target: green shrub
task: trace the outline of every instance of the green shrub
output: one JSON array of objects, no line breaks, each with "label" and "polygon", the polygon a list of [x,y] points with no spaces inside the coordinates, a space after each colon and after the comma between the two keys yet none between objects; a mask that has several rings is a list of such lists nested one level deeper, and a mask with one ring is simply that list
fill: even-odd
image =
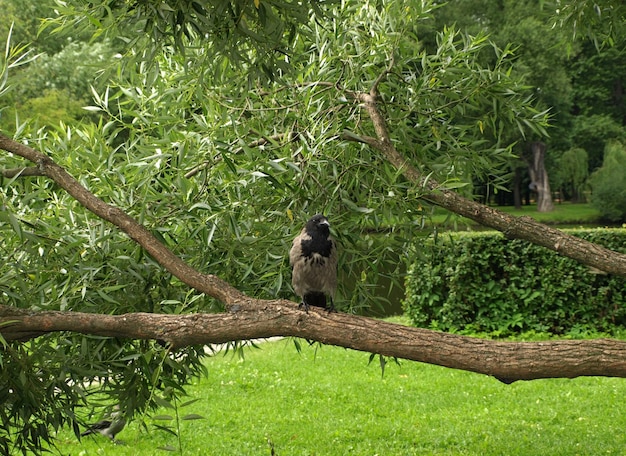
[{"label": "green shrub", "polygon": [[[626,327],[626,279],[601,273],[548,250],[521,240],[507,240],[501,233],[491,232],[446,234],[415,249],[415,259],[409,268],[406,281],[406,298],[403,304],[405,312],[415,325],[447,331],[486,332],[499,337],[531,331],[559,334],[587,331],[608,331],[617,327]],[[626,251],[626,229],[597,229],[593,230],[569,230],[571,234],[622,252]]]},{"label": "green shrub", "polygon": [[605,148],[603,166],[591,175],[592,195],[591,202],[601,213],[603,217],[613,222],[626,221],[626,148],[619,142],[614,141],[607,144]]}]

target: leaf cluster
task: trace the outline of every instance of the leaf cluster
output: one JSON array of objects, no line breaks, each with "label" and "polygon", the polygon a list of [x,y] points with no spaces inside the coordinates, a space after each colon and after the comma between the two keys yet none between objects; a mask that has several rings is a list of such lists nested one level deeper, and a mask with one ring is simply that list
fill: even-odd
[{"label": "leaf cluster", "polygon": [[556,188],[560,188],[567,196],[579,201],[584,200],[583,193],[588,188],[587,181],[589,175],[588,168],[588,154],[583,148],[575,147],[563,153],[558,162],[558,172],[553,180]]},{"label": "leaf cluster", "polygon": [[620,26],[626,17],[626,9],[622,1],[614,0],[599,2],[588,0],[581,1],[570,1],[562,2],[556,12],[555,22],[571,30],[574,38],[581,36],[591,39],[597,48],[605,46],[611,46],[623,39],[623,31]]},{"label": "leaf cluster", "polygon": [[51,29],[57,32],[65,32],[71,27],[76,32],[89,31],[96,37],[105,36],[124,41],[130,47],[126,57],[134,61],[150,62],[165,49],[171,48],[184,57],[190,49],[203,49],[203,58],[193,62],[196,67],[209,68],[217,59],[221,64],[247,68],[255,77],[262,75],[271,79],[276,75],[287,70],[291,46],[297,34],[303,32],[303,25],[307,24],[311,17],[323,17],[335,2],[314,0],[305,2],[295,2],[279,0],[253,0],[205,1],[171,0],[156,2],[149,0],[120,1],[116,0],[101,0],[96,2],[68,1],[59,6],[59,18],[51,18],[44,23],[43,29]]},{"label": "leaf cluster", "polygon": [[[184,386],[192,378],[205,373],[201,360],[204,355],[203,348],[190,348],[173,353],[154,342],[130,342],[68,334],[41,337],[30,344],[9,344],[0,353],[0,398],[4,405],[0,414],[0,444],[3,454],[10,454],[14,451],[41,453],[44,443],[55,446],[55,433],[62,427],[71,427],[78,439],[85,424],[114,404],[120,404],[122,413],[130,420],[135,413],[157,409],[163,402],[185,393]],[[82,406],[88,406],[93,411],[87,414]]]}]

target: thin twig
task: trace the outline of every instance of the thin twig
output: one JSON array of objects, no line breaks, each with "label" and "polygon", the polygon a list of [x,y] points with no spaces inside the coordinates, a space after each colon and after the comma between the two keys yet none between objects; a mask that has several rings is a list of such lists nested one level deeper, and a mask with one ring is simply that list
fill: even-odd
[{"label": "thin twig", "polygon": [[[262,137],[247,144],[247,147],[252,148],[262,146],[271,142],[276,142],[285,140],[286,137],[288,142],[294,141],[298,134],[297,132],[292,131],[285,133],[280,133],[266,137]],[[185,178],[190,179],[209,166],[213,163],[220,160],[220,157],[215,157],[214,160],[206,160],[193,168],[184,175]],[[241,147],[233,152],[233,154],[239,154],[243,152],[245,148]]]},{"label": "thin twig", "polygon": [[395,63],[395,58],[393,54],[387,67],[377,78],[372,85],[370,91],[370,95],[375,98],[378,96],[378,86],[387,75],[391,72],[393,67]]},{"label": "thin twig", "polygon": [[46,175],[37,167],[25,167],[17,168],[2,170],[1,173],[3,177],[8,178],[22,177],[41,176]]}]

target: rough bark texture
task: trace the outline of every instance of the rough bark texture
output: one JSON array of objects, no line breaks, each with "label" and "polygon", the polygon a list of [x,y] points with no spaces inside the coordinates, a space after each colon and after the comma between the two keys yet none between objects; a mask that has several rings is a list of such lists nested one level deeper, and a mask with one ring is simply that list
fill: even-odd
[{"label": "rough bark texture", "polygon": [[573,340],[521,343],[492,341],[403,326],[369,318],[339,313],[329,313],[325,310],[313,308],[307,314],[298,308],[296,303],[282,300],[272,301],[244,300],[230,312],[219,314],[164,315],[144,313],[120,315],[102,315],[72,312],[27,312],[0,305],[0,324],[11,319],[15,322],[1,329],[6,340],[30,338],[47,332],[68,331],[104,336],[162,340],[171,344],[173,348],[197,344],[218,344],[235,340],[282,336],[294,336],[371,353],[417,361],[494,376],[505,383],[521,380],[558,377],[599,376],[626,377],[626,342],[606,339],[588,340]]}]

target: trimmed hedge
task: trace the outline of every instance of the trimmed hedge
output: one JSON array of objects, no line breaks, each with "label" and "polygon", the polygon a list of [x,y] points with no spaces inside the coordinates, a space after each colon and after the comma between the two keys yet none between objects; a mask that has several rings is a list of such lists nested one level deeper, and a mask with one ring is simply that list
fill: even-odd
[{"label": "trimmed hedge", "polygon": [[[415,259],[409,268],[406,281],[406,298],[403,304],[404,311],[416,326],[448,331],[484,332],[504,336],[531,331],[558,334],[592,331],[609,331],[617,327],[626,327],[626,278],[601,273],[548,250],[520,240],[509,240],[497,231],[441,234],[437,239],[415,247],[413,254]],[[620,252],[626,252],[626,229],[594,229],[590,230],[566,230],[571,234]]]}]

